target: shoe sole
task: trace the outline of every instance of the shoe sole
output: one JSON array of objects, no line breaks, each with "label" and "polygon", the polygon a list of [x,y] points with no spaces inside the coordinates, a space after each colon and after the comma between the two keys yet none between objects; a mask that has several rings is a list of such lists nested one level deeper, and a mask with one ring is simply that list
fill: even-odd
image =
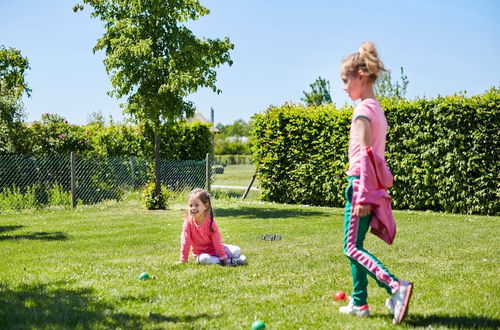
[{"label": "shoe sole", "polygon": [[404,305],[402,313],[400,313],[400,316],[398,320],[395,320],[394,324],[398,324],[402,322],[405,318],[407,314],[409,308],[409,304],[412,293],[413,287],[413,283],[408,283],[407,292],[407,293],[404,300]]}]

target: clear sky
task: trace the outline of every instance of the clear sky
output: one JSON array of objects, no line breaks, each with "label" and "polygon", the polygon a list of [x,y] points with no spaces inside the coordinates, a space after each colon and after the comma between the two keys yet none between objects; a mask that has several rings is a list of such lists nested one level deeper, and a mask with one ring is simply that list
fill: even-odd
[{"label": "clear sky", "polygon": [[[408,97],[447,95],[466,90],[470,95],[481,93],[493,86],[500,86],[500,1],[496,0],[386,0],[333,1],[329,0],[201,0],[202,4],[211,10],[211,14],[187,25],[200,37],[216,38],[229,37],[236,47],[231,53],[234,64],[230,67],[226,65],[218,69],[218,86],[223,92],[218,95],[204,89],[188,97],[206,117],[210,118],[210,107],[215,108],[215,122],[229,124],[238,119],[248,120],[253,114],[263,111],[270,105],[279,105],[287,101],[300,102],[304,92],[319,75],[330,81],[332,98],[339,106],[349,101],[341,86],[338,69],[343,57],[356,51],[361,42],[370,40],[374,42],[385,65],[392,70],[394,79],[399,77],[399,68],[403,66],[409,80]],[[17,48],[28,58],[31,68],[26,78],[33,91],[31,98],[24,100],[29,121],[39,120],[43,113],[58,113],[74,124],[85,124],[90,113],[97,111],[116,120],[124,118],[118,101],[105,94],[112,88],[102,62],[103,52],[93,54],[92,49],[103,30],[101,21],[89,17],[89,10],[73,14],[72,7],[79,0],[0,0],[0,45]]]}]

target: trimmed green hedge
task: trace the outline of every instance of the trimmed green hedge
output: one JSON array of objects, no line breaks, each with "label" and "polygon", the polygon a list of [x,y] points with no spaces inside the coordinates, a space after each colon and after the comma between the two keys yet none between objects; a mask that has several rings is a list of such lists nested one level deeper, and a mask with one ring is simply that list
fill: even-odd
[{"label": "trimmed green hedge", "polygon": [[[152,158],[154,154],[154,134],[150,127],[140,125],[118,124],[103,125],[95,123],[84,126],[73,125],[69,123],[60,115],[47,114],[42,115],[42,120],[30,124],[20,123],[0,123],[0,154],[46,155],[51,154],[69,154],[72,150],[82,156],[101,157],[123,157],[136,156],[146,158]],[[209,124],[199,123],[191,123],[180,121],[173,126],[165,125],[160,126],[160,157],[165,159],[184,160],[204,160],[207,153],[213,153],[212,136]]]},{"label": "trimmed green hedge", "polygon": [[271,107],[266,111],[252,117],[252,129],[251,136],[257,171],[262,189],[262,196],[266,200],[284,203],[299,203],[317,205],[340,206],[341,202],[347,166],[348,128],[351,116],[351,109],[336,109],[331,105],[308,108],[304,105],[286,104],[280,107]]},{"label": "trimmed green hedge", "polygon": [[[499,175],[500,171],[500,90],[494,88],[484,94],[471,97],[461,95],[409,101],[403,100],[385,99],[380,102],[385,111],[389,126],[386,157],[395,178],[395,184],[391,191],[394,207],[399,209],[430,210],[458,213],[470,213],[496,215],[500,213]],[[272,107],[252,118],[252,140],[254,156],[264,199],[278,202],[333,206],[342,206],[347,164],[348,135],[352,108],[336,109],[332,104],[310,109],[302,105],[286,104],[280,107]]]}]

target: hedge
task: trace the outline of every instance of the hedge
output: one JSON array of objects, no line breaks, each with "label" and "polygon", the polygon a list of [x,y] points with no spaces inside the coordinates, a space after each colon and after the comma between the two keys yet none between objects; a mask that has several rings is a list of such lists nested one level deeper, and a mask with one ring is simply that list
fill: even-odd
[{"label": "hedge", "polygon": [[252,127],[251,136],[254,159],[262,190],[262,199],[283,203],[298,203],[315,205],[340,206],[347,167],[348,128],[351,115],[351,110],[347,108],[337,110],[331,105],[307,108],[306,106],[287,103],[280,107],[271,107],[264,112],[253,116],[251,121]]},{"label": "hedge", "polygon": [[[389,124],[386,157],[395,178],[395,183],[391,191],[394,207],[398,209],[443,211],[457,213],[496,215],[500,213],[499,166],[500,134],[500,89],[493,88],[484,94],[470,97],[463,94],[432,99],[423,98],[414,100],[388,99],[380,100]],[[339,109],[332,105],[308,108],[302,105],[286,104],[279,107],[272,107],[252,118],[252,136],[253,154],[262,188],[262,199],[278,202],[333,206],[339,207],[344,204],[343,195],[346,182],[348,135],[353,108],[346,107]]]},{"label": "hedge", "polygon": [[[98,157],[123,157],[136,156],[146,158],[152,158],[154,153],[154,134],[150,127],[141,125],[119,124],[102,125],[98,123],[81,126],[69,124],[62,116],[47,113],[42,116],[42,120],[28,124],[24,123],[0,123],[0,154],[45,155],[61,154],[68,155],[72,150],[81,156]],[[206,153],[213,153],[212,138],[209,124],[179,122],[172,126],[163,125],[160,129],[160,157],[165,159],[184,160],[204,160]]]}]

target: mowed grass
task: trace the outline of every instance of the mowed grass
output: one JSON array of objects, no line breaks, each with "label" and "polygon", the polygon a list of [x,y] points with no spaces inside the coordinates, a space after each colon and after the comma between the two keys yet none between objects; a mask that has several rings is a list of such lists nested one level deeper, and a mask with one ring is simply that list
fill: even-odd
[{"label": "mowed grass", "polygon": [[[216,174],[215,177],[214,184],[219,185],[242,186],[247,187],[249,184],[252,177],[255,173],[255,169],[254,165],[248,164],[244,164],[240,165],[227,165],[224,169],[224,174]],[[253,187],[260,187],[260,184],[257,178],[253,181]]]},{"label": "mowed grass", "polygon": [[[370,279],[369,302],[373,317],[364,319],[338,314],[339,303],[331,298],[338,289],[351,293],[349,261],[342,255],[342,209],[283,205],[259,202],[219,201],[214,202],[216,218],[226,243],[239,245],[248,259],[248,264],[240,267],[203,266],[195,264],[191,258],[189,264],[175,264],[179,256],[179,242],[184,205],[174,205],[169,211],[146,211],[135,201],[105,204],[81,209],[0,215],[0,329],[46,328],[50,329],[99,328],[248,329],[256,319],[264,321],[269,329],[382,329],[391,327],[391,317],[383,305],[387,295]],[[372,235],[368,236],[365,247],[381,259],[398,277],[415,282],[415,289],[408,318],[399,328],[484,328],[495,329],[500,327],[499,217],[490,217],[411,212],[396,212],[399,231],[395,243],[390,247]],[[264,241],[259,238],[264,234],[281,234],[281,241]],[[157,279],[142,281],[136,277],[146,271]]]}]

